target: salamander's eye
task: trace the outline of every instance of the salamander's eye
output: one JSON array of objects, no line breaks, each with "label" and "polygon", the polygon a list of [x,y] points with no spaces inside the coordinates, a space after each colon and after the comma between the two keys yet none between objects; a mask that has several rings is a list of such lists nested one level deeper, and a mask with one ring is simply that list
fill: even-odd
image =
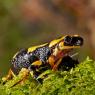
[{"label": "salamander's eye", "polygon": [[83,38],[81,37],[72,37],[72,39],[71,43],[75,46],[82,46],[83,44]]},{"label": "salamander's eye", "polygon": [[72,42],[72,37],[70,36],[66,36],[64,39],[64,46],[72,46],[71,40]]}]

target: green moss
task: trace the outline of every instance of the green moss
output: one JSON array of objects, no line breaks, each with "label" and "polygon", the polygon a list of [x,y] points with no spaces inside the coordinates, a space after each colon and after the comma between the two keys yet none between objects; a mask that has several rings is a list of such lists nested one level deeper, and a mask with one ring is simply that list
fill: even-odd
[{"label": "green moss", "polygon": [[0,89],[0,95],[95,95],[95,63],[94,61],[89,59],[88,57],[84,62],[80,63],[77,67],[73,68],[69,71],[56,71],[58,72],[47,71],[42,74],[44,74],[48,73],[48,76],[45,80],[44,78],[43,84],[41,84],[39,83],[30,76],[29,75],[25,82],[25,83],[21,85],[20,84],[14,85],[16,82],[20,80],[22,76],[20,75],[19,75],[12,80],[8,81],[4,86],[1,82]]}]

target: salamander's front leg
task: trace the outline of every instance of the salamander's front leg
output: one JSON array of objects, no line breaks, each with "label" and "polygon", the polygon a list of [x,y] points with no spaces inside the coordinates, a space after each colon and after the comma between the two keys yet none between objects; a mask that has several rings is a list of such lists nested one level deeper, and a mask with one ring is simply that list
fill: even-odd
[{"label": "salamander's front leg", "polygon": [[[22,77],[20,79],[18,83],[21,82],[23,82],[26,78],[29,73],[29,70],[25,68],[24,69],[23,67],[17,76],[21,75]],[[11,80],[14,76],[16,79],[16,75],[11,71],[13,70],[10,69],[7,76],[6,76],[2,78],[2,79],[4,85],[8,80]],[[16,82],[15,84],[17,84]]]},{"label": "salamander's front leg", "polygon": [[58,60],[54,65],[52,69],[54,71],[58,70],[58,67],[62,60],[62,58]]},{"label": "salamander's front leg", "polygon": [[55,63],[56,59],[56,57],[52,55],[51,55],[48,60],[49,65],[50,63],[50,65],[52,69]]},{"label": "salamander's front leg", "polygon": [[60,59],[58,55],[57,57],[52,55],[51,55],[48,60],[48,62],[51,66],[51,69],[54,71],[56,71],[58,67],[62,60],[62,56]]}]

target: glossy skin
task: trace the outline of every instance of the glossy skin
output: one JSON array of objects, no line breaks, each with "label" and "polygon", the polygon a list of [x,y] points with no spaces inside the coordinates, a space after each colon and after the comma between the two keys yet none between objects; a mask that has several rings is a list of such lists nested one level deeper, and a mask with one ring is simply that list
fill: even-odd
[{"label": "glossy skin", "polygon": [[[68,56],[68,51],[69,53],[72,49],[76,48],[80,48],[83,44],[83,38],[77,35],[70,36],[66,35],[68,36],[64,36],[58,39],[54,40],[49,43],[48,43],[41,45],[36,46],[25,49],[20,50],[20,51],[15,54],[12,60],[12,63],[11,68],[9,74],[11,75],[15,74],[13,75],[19,74],[19,73],[23,67],[24,68],[25,68],[29,70],[29,72],[32,72],[33,73],[33,77],[36,78],[44,71],[48,69],[57,70],[58,67],[63,57],[64,58],[67,54]],[[6,81],[8,79],[7,77]]]}]

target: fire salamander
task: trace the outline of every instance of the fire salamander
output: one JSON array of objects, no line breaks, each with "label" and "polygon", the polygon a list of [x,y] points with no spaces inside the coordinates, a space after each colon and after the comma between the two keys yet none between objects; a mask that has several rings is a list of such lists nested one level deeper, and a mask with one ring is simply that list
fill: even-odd
[{"label": "fire salamander", "polygon": [[35,79],[36,78],[44,71],[48,69],[54,70],[52,71],[58,70],[59,65],[61,68],[60,64],[63,59],[63,63],[64,61],[65,56],[67,56],[70,51],[75,48],[80,48],[83,44],[83,38],[78,35],[73,35],[71,36],[68,35],[64,36],[58,39],[54,40],[49,43],[44,44],[36,46],[30,47],[31,48],[22,49],[13,56],[11,64],[11,70],[10,68],[9,73],[5,78],[4,76],[3,81],[6,81],[11,78],[15,75],[19,74],[20,71],[24,69],[24,73],[26,69],[27,71],[28,69],[28,73],[31,73],[32,71],[32,75]]}]

